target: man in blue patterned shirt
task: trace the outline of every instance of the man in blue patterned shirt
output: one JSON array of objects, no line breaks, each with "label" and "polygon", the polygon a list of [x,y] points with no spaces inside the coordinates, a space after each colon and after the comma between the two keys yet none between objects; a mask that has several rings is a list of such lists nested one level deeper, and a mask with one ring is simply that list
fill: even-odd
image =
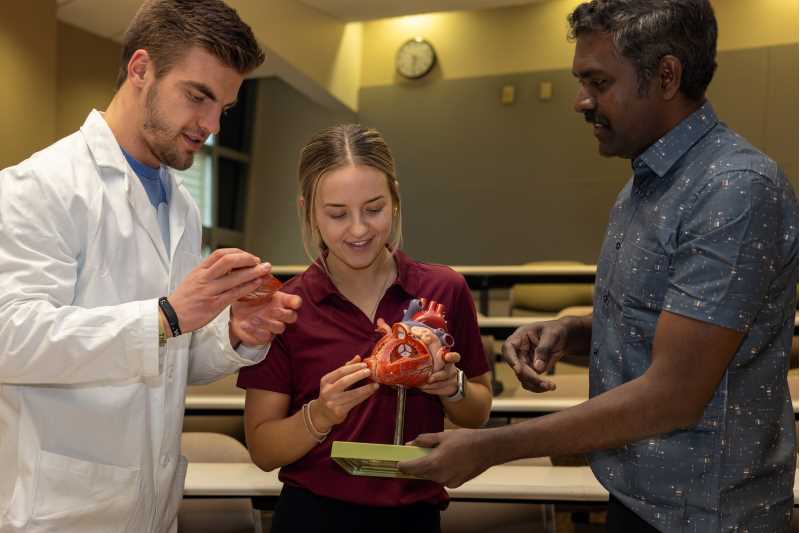
[{"label": "man in blue patterned shirt", "polygon": [[563,355],[590,354],[590,400],[575,408],[527,422],[496,429],[421,436],[416,444],[438,447],[426,459],[404,464],[402,469],[455,487],[494,464],[522,457],[591,452],[592,471],[610,492],[609,531],[776,532],[788,530],[797,453],[794,418],[786,376],[797,301],[798,263],[798,199],[777,164],[719,121],[704,95],[715,69],[717,25],[708,0],[596,0],[579,5],[569,17],[571,36],[577,41],[572,71],[581,84],[574,107],[591,124],[602,155],[630,158],[634,174],[615,202],[598,264],[593,315],[535,324],[518,329],[506,342],[503,353],[525,387],[538,393],[554,388],[542,375]]}]

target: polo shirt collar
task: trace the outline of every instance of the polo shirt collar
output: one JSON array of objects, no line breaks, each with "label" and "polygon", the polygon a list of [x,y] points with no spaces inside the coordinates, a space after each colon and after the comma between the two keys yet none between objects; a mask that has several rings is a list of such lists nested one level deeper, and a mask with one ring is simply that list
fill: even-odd
[{"label": "polo shirt collar", "polygon": [[659,177],[664,177],[681,157],[718,123],[718,119],[710,102],[706,101],[701,107],[687,117],[653,144],[639,156],[632,161],[634,175],[638,177],[653,173]]},{"label": "polo shirt collar", "polygon": [[[321,256],[309,267],[303,275],[303,281],[307,288],[310,297],[317,305],[329,296],[339,294],[339,292],[326,272],[322,263]],[[413,261],[402,251],[396,250],[393,255],[395,260],[398,274],[396,280],[393,285],[399,285],[409,296],[414,296],[419,289],[420,285],[419,274],[413,266]]]}]

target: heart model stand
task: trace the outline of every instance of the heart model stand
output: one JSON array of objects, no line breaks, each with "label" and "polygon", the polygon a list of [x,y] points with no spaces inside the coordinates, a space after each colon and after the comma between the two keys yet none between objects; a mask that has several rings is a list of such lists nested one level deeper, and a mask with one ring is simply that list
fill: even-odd
[{"label": "heart model stand", "polygon": [[399,445],[403,444],[405,414],[406,392],[406,387],[401,385],[396,387],[397,392],[396,403],[395,428],[393,442],[394,445]]}]

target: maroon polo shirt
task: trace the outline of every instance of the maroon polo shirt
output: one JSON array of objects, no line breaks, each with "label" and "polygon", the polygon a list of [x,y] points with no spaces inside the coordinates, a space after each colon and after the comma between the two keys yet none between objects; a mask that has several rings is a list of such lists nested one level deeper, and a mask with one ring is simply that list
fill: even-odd
[{"label": "maroon polo shirt", "polygon": [[[285,284],[281,291],[299,295],[304,299],[296,321],[274,340],[266,359],[259,364],[240,369],[238,387],[263,389],[290,395],[289,416],[299,411],[303,404],[318,397],[321,377],[344,364],[357,354],[368,356],[375,342],[383,336],[375,330],[376,326],[352,303],[341,295],[322,269],[315,264]],[[369,506],[400,506],[422,501],[444,505],[448,498],[443,486],[429,481],[350,476],[330,458],[331,445],[334,440],[391,444],[393,439],[396,401],[396,390],[382,385],[373,396],[351,410],[344,422],[334,427],[327,439],[298,460],[281,468],[279,478],[285,483],[301,487],[318,495]],[[482,347],[472,295],[462,276],[446,266],[415,262],[399,251],[395,253],[398,275],[380,302],[376,314],[390,325],[400,320],[411,299],[423,297],[443,304],[449,331],[455,340],[453,350],[461,355],[460,367],[470,379],[489,371]],[[439,398],[416,389],[408,389],[404,441],[411,440],[422,433],[443,431],[444,410]]]}]

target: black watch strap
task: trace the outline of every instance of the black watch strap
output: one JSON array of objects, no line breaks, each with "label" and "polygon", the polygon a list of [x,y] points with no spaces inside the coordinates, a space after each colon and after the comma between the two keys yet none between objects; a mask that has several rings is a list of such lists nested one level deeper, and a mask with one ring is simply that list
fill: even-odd
[{"label": "black watch strap", "polygon": [[173,337],[179,336],[182,334],[176,312],[165,296],[158,299],[158,304],[166,319],[171,331]]}]

